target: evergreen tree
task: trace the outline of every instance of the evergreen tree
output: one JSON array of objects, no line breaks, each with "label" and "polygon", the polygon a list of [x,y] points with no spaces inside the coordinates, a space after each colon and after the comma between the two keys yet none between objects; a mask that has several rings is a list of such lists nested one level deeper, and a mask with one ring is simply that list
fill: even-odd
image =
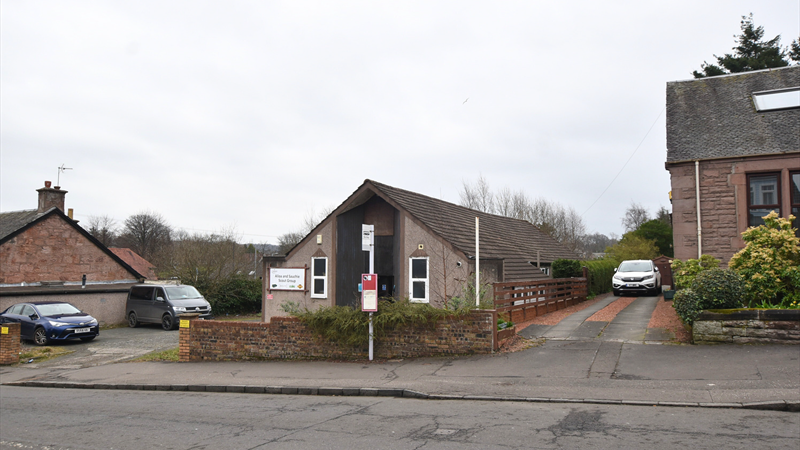
[{"label": "evergreen tree", "polygon": [[800,57],[798,45],[798,41],[794,41],[790,48],[785,49],[780,46],[780,35],[775,36],[772,40],[763,41],[765,32],[763,26],[755,27],[752,12],[749,16],[742,16],[741,26],[742,34],[736,36],[738,44],[734,49],[734,53],[721,56],[714,55],[717,60],[718,65],[705,63],[701,65],[702,72],[693,71],[693,77],[699,78],[771,68],[784,67],[790,64],[787,56],[792,60],[797,61]]}]

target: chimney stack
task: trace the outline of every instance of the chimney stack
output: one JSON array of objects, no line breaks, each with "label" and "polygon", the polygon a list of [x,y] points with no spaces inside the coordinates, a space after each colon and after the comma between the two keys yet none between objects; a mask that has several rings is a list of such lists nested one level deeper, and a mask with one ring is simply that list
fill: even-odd
[{"label": "chimney stack", "polygon": [[65,205],[65,196],[68,191],[62,190],[59,187],[51,188],[51,181],[45,181],[45,187],[37,189],[38,195],[38,212],[41,213],[45,212],[53,207],[58,207],[63,213]]}]

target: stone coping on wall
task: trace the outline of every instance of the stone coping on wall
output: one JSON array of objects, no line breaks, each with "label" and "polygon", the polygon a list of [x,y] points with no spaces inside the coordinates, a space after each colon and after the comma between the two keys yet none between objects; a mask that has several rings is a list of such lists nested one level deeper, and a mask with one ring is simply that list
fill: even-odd
[{"label": "stone coping on wall", "polygon": [[707,310],[702,311],[699,315],[696,320],[756,320],[779,321],[800,321],[800,310],[776,309],[751,309]]},{"label": "stone coping on wall", "polygon": [[695,344],[710,344],[727,343],[750,344],[800,344],[800,310],[750,309],[735,309],[733,310],[713,310],[703,311],[694,322],[692,329],[693,340]]}]

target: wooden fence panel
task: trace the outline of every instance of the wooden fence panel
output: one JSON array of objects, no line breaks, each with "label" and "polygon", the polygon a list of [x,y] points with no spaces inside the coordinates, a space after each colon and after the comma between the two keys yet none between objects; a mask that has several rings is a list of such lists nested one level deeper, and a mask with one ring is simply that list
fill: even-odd
[{"label": "wooden fence panel", "polygon": [[555,279],[516,282],[494,283],[494,302],[495,308],[499,313],[507,315],[512,322],[518,323],[527,321],[541,315],[568,307],[586,300],[588,289],[587,278],[577,278]]}]

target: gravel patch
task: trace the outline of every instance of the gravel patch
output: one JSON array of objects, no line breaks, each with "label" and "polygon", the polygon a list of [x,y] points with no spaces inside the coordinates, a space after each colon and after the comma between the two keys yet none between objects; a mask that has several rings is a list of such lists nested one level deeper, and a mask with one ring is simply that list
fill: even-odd
[{"label": "gravel patch", "polygon": [[586,320],[589,321],[610,322],[615,318],[617,314],[632,303],[637,298],[627,297],[622,297],[597,312]]},{"label": "gravel patch", "polygon": [[691,336],[684,326],[673,307],[673,301],[659,301],[648,324],[648,328],[661,328],[670,330],[675,336],[675,340],[682,343],[691,343]]},{"label": "gravel patch", "polygon": [[565,318],[574,313],[582,310],[592,305],[612,294],[608,293],[606,294],[601,294],[594,298],[575,305],[570,306],[564,309],[542,315],[528,321],[516,324],[517,332],[520,332],[528,326],[533,324],[540,325],[555,325]]}]

